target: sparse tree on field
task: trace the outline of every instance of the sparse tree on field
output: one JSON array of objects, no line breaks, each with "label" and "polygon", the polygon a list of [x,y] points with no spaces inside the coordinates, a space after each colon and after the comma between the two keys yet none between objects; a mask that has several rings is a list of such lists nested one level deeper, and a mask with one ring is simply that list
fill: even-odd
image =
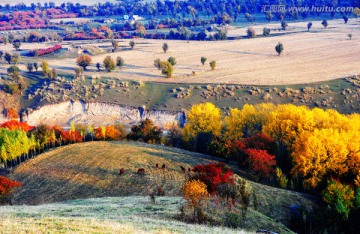
[{"label": "sparse tree on field", "polygon": [[170,62],[166,61],[161,63],[163,64],[161,65],[162,69],[162,74],[166,75],[169,79],[170,78],[172,77],[173,69],[174,71],[172,64]]},{"label": "sparse tree on field", "polygon": [[154,65],[157,69],[158,67],[158,70],[161,70],[162,67],[162,63],[160,59],[155,59],[154,61]]},{"label": "sparse tree on field", "polygon": [[169,56],[168,61],[172,66],[176,65],[177,61],[176,63],[176,58],[174,57],[170,57]]},{"label": "sparse tree on field", "polygon": [[34,68],[36,71],[37,72],[38,71],[38,67],[39,67],[37,62],[34,62],[33,64]]},{"label": "sparse tree on field", "polygon": [[44,75],[47,75],[50,71],[48,62],[45,60],[43,60],[41,64],[41,67]]},{"label": "sparse tree on field", "polygon": [[33,68],[33,63],[27,63],[27,70],[30,72],[32,72],[34,67]]},{"label": "sparse tree on field", "polygon": [[9,62],[7,63],[10,64],[11,62],[11,57],[12,57],[10,53],[6,52],[4,56],[5,61]]},{"label": "sparse tree on field", "polygon": [[288,26],[287,22],[283,21],[282,20],[281,25],[282,29],[285,30],[286,30],[287,26]]},{"label": "sparse tree on field", "polygon": [[272,21],[273,16],[271,12],[266,12],[266,18],[269,23],[270,23],[271,19]]},{"label": "sparse tree on field", "polygon": [[19,50],[21,46],[21,41],[19,39],[15,39],[17,40],[14,40],[12,44],[13,44],[13,47],[17,50]]},{"label": "sparse tree on field", "polygon": [[205,62],[206,64],[207,58],[205,57],[201,57],[201,62],[204,67]]},{"label": "sparse tree on field", "polygon": [[104,60],[103,61],[104,66],[107,71],[110,72],[113,70],[115,70],[116,66],[116,63],[114,59],[110,56],[106,56]]},{"label": "sparse tree on field", "polygon": [[283,51],[284,49],[283,44],[279,42],[275,47],[275,49],[279,56],[280,56],[280,55]]},{"label": "sparse tree on field", "polygon": [[350,33],[348,35],[350,41],[352,38],[352,34]]},{"label": "sparse tree on field", "polygon": [[12,34],[11,33],[8,37],[8,42],[12,44],[15,39],[14,35]]},{"label": "sparse tree on field", "polygon": [[117,50],[119,47],[119,43],[117,41],[113,40],[112,39],[113,52]]},{"label": "sparse tree on field", "polygon": [[97,64],[96,62],[96,67],[98,70],[99,71],[100,71],[101,65],[99,62]]},{"label": "sparse tree on field", "polygon": [[6,36],[5,35],[2,39],[4,45],[7,45],[8,41],[8,37]]},{"label": "sparse tree on field", "polygon": [[8,63],[9,64],[13,63],[16,64],[21,60],[21,58],[20,54],[16,53],[15,54],[11,54],[7,52],[4,55],[5,62],[6,60]]},{"label": "sparse tree on field", "polygon": [[1,61],[3,54],[4,56],[4,52],[2,51],[0,51],[0,59]]},{"label": "sparse tree on field", "polygon": [[312,26],[312,22],[309,22],[307,25],[308,32],[309,32]]},{"label": "sparse tree on field", "polygon": [[48,75],[48,78],[52,80],[55,79],[55,78],[57,75],[58,74],[56,69],[54,68],[53,68],[49,71]]},{"label": "sparse tree on field", "polygon": [[344,24],[347,24],[348,20],[348,17],[345,15],[343,16]]},{"label": "sparse tree on field", "polygon": [[83,72],[83,68],[81,67],[75,67],[74,72],[75,70],[75,77],[77,78],[81,76]]},{"label": "sparse tree on field", "polygon": [[92,59],[91,56],[87,55],[82,55],[78,57],[77,60],[77,64],[82,67],[83,67],[84,70],[86,70],[86,67],[90,65],[92,63]]},{"label": "sparse tree on field", "polygon": [[256,33],[255,29],[253,27],[249,27],[247,30],[247,34],[248,38],[255,38],[257,36]]},{"label": "sparse tree on field", "polygon": [[214,60],[209,63],[211,68],[211,70],[215,70],[216,66],[216,61]]},{"label": "sparse tree on field", "polygon": [[131,50],[133,50],[136,44],[136,42],[132,40],[132,41],[129,42],[129,46],[131,47]]},{"label": "sparse tree on field", "polygon": [[327,20],[323,20],[321,24],[323,25],[324,29],[326,29],[328,25],[328,24]]},{"label": "sparse tree on field", "polygon": [[166,43],[164,43],[162,47],[162,48],[164,52],[165,54],[169,48],[168,44]]},{"label": "sparse tree on field", "polygon": [[125,64],[125,60],[121,57],[117,57],[116,62],[116,64],[119,68],[120,70]]},{"label": "sparse tree on field", "polygon": [[270,34],[271,29],[270,31],[270,29],[265,27],[264,29],[263,27],[263,36],[268,37]]},{"label": "sparse tree on field", "polygon": [[14,65],[12,66],[11,66],[7,69],[7,73],[9,74],[13,74],[14,75],[19,73],[20,71],[19,67],[18,67]]}]

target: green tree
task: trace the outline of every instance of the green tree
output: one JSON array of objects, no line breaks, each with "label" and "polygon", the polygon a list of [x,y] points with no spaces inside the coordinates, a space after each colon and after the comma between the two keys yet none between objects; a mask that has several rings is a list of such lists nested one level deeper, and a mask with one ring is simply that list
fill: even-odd
[{"label": "green tree", "polygon": [[131,47],[131,50],[133,50],[136,44],[136,42],[132,40],[132,41],[129,42],[129,46]]},{"label": "green tree", "polygon": [[204,66],[205,62],[206,64],[207,58],[205,57],[201,57],[201,59],[200,59],[203,66]]},{"label": "green tree", "polygon": [[283,44],[279,42],[275,47],[275,49],[279,56],[280,56],[280,55],[283,51],[284,49]]},{"label": "green tree", "polygon": [[16,50],[20,50],[19,49],[21,46],[21,41],[19,39],[15,39],[17,40],[14,40],[12,44],[13,44],[13,46]]},{"label": "green tree", "polygon": [[35,62],[33,64],[35,70],[38,71],[38,64],[39,63]]},{"label": "green tree", "polygon": [[125,60],[121,57],[117,57],[116,60],[116,64],[119,68],[120,70],[125,64]]},{"label": "green tree", "polygon": [[247,30],[247,34],[248,38],[255,38],[257,35],[255,29],[253,27],[249,27]]},{"label": "green tree", "polygon": [[177,64],[176,59],[175,57],[169,57],[167,61],[173,66]]},{"label": "green tree", "polygon": [[162,48],[165,54],[168,50],[169,48],[169,47],[167,43],[164,43],[162,47]]},{"label": "green tree", "polygon": [[113,70],[115,70],[116,66],[116,63],[114,59],[110,56],[106,56],[104,60],[103,61],[104,66],[107,71],[110,72]]},{"label": "green tree", "polygon": [[30,72],[32,72],[34,67],[33,68],[33,63],[27,63],[27,70]]},{"label": "green tree", "polygon": [[264,29],[263,27],[263,34],[266,38],[267,37],[271,34],[270,33],[271,30],[270,29],[265,27]]},{"label": "green tree", "polygon": [[309,32],[312,26],[312,22],[310,22],[307,24],[307,28]]},{"label": "green tree", "polygon": [[328,24],[327,20],[323,20],[321,24],[323,25],[324,29],[326,29],[328,25]]}]

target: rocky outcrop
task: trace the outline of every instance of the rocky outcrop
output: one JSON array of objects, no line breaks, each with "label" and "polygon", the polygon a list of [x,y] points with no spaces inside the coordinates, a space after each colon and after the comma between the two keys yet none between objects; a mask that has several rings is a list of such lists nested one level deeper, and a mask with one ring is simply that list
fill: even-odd
[{"label": "rocky outcrop", "polygon": [[69,126],[71,122],[87,124],[100,125],[114,124],[116,122],[129,126],[137,123],[146,118],[153,120],[156,125],[165,128],[172,124],[183,125],[185,121],[185,114],[182,112],[178,112],[155,110],[146,110],[142,108],[138,108],[114,104],[94,102],[95,103],[87,103],[80,101],[69,101],[56,104],[46,105],[22,115],[22,121],[26,121],[30,125],[36,126],[42,124],[54,125],[65,126],[63,127]]}]

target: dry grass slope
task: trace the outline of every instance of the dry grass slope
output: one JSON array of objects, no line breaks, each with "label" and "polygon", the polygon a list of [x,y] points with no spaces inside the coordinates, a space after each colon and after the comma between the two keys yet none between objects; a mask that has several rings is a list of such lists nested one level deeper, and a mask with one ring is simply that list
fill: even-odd
[{"label": "dry grass slope", "polygon": [[[15,204],[39,204],[56,202],[80,198],[101,197],[108,197],[142,195],[149,195],[152,190],[161,184],[164,188],[167,196],[172,196],[179,195],[179,188],[185,178],[181,171],[180,166],[189,167],[196,164],[206,163],[212,161],[203,155],[164,147],[155,147],[143,144],[130,143],[94,142],[82,143],[84,144],[70,145],[59,148],[43,154],[21,165],[15,169],[12,177],[22,182],[24,185],[20,191],[16,193],[15,200]],[[166,173],[160,169],[155,168],[156,162],[161,166],[164,162],[167,167]],[[146,172],[144,176],[137,174],[138,168],[144,168]],[[125,174],[119,176],[119,168],[125,168]]]}]

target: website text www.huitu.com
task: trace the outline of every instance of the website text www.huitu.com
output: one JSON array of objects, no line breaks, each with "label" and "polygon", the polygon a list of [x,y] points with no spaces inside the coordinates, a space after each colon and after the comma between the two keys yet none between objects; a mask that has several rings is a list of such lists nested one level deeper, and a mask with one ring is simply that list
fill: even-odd
[{"label": "website text www.huitu.com", "polygon": [[262,12],[282,13],[285,12],[297,12],[301,13],[305,12],[310,13],[310,12],[319,13],[349,13],[353,12],[354,8],[355,7],[348,7],[350,6],[344,7],[340,7],[320,6],[302,6],[304,7],[290,6],[286,7],[285,5],[263,5],[262,10]]}]

